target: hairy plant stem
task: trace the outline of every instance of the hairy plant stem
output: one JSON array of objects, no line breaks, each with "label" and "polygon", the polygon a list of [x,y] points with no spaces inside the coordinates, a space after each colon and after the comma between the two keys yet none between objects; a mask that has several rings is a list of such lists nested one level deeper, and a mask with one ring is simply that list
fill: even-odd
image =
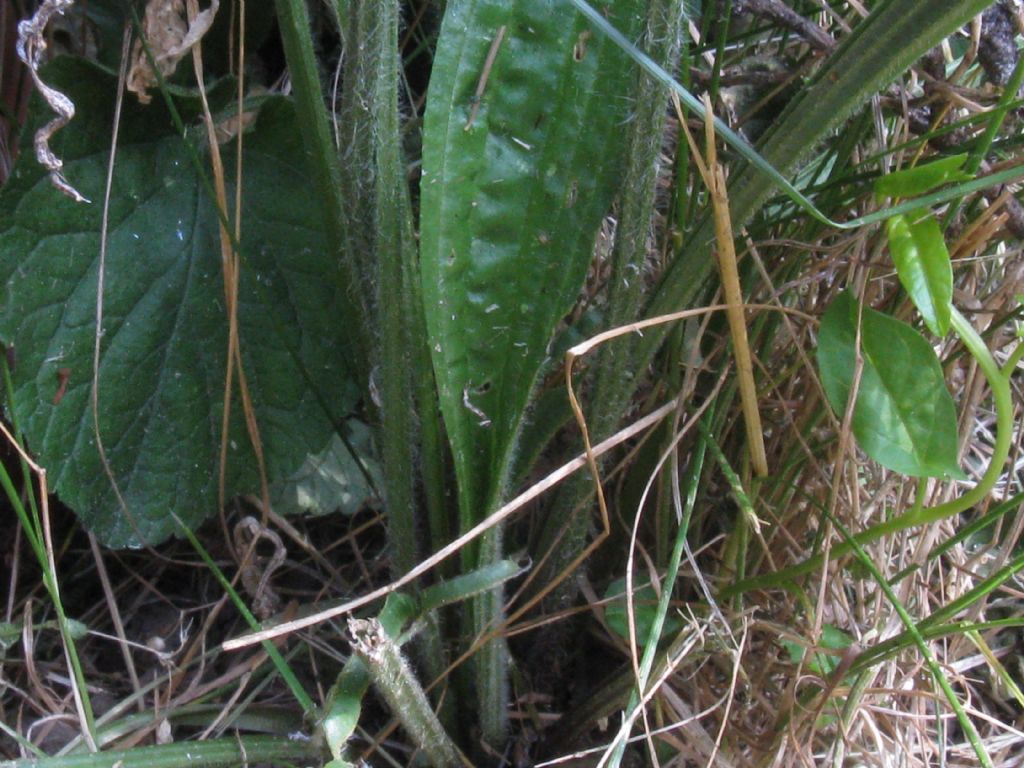
[{"label": "hairy plant stem", "polygon": [[376,619],[349,619],[348,626],[352,637],[353,649],[364,662],[375,686],[405,729],[423,751],[431,765],[441,768],[462,764],[458,751],[431,708],[426,696],[403,657],[397,645]]},{"label": "hairy plant stem", "polygon": [[[417,512],[417,447],[421,452],[425,496],[431,531],[439,527],[444,511],[443,456],[436,390],[426,337],[416,246],[402,144],[398,97],[400,79],[398,41],[399,4],[394,0],[350,0],[337,8],[347,31],[347,62],[342,107],[341,165],[343,185],[349,200],[347,229],[351,252],[363,255],[362,273],[370,277],[375,297],[374,315],[381,333],[372,377],[380,398],[380,426],[378,437],[382,457],[393,575],[397,579],[413,568],[424,556]],[[437,625],[430,623],[421,634],[422,652],[418,654],[431,680],[442,673],[446,665]]]},{"label": "hairy plant stem", "polygon": [[[609,328],[632,321],[639,315],[644,299],[644,278],[662,140],[664,135],[666,87],[642,72],[638,72],[635,99],[637,110],[631,121],[612,263],[606,320]],[[583,550],[591,523],[589,515],[574,513],[594,489],[590,477],[583,472],[562,486],[546,519],[537,550],[539,557],[551,551],[534,582],[535,590],[544,588]],[[593,401],[600,405],[590,417],[588,426],[596,441],[603,440],[615,429],[637,383],[634,350],[629,342],[615,341],[601,347],[595,371]],[[678,0],[654,0],[649,7],[646,35],[652,55],[667,69],[672,70],[678,57],[684,16]],[[554,590],[549,602],[558,605],[576,593],[572,580],[568,580]]]},{"label": "hairy plant stem", "polygon": [[303,141],[311,159],[310,168],[315,184],[315,193],[322,201],[325,213],[325,229],[330,250],[339,263],[341,276],[340,299],[336,306],[339,316],[339,326],[345,329],[354,357],[354,371],[359,382],[368,382],[371,368],[370,311],[363,298],[362,277],[356,257],[348,248],[344,214],[347,201],[343,192],[341,172],[320,84],[305,0],[275,0],[278,22],[293,89]]},{"label": "hairy plant stem", "polygon": [[350,246],[363,255],[363,274],[371,277],[375,294],[375,314],[380,336],[373,377],[380,399],[380,443],[382,455],[393,575],[402,576],[421,559],[416,535],[413,394],[411,363],[421,357],[413,353],[412,329],[409,318],[420,309],[410,305],[410,266],[415,260],[415,243],[412,233],[412,219],[402,151],[398,107],[399,58],[397,46],[398,8],[395,1],[359,0],[350,4],[349,30],[359,45],[349,45],[346,83],[357,82],[346,88],[342,118],[348,132],[340,149],[348,198]]},{"label": "hairy plant stem", "polygon": [[[984,500],[1001,475],[1012,442],[1013,406],[1008,374],[1013,370],[1001,371],[984,342],[967,320],[953,307],[951,313],[951,325],[981,369],[992,391],[997,423],[991,461],[984,475],[974,488],[957,498],[930,508],[920,508],[917,504],[907,513],[893,517],[861,532],[848,540],[834,544],[828,552],[831,560],[856,551],[864,545],[913,527],[930,524],[963,512]],[[819,554],[791,567],[734,583],[723,590],[722,597],[727,598],[750,590],[777,587],[822,567],[825,558]]]},{"label": "hairy plant stem", "polygon": [[177,768],[186,765],[196,768],[225,768],[248,765],[252,762],[279,765],[317,763],[323,758],[322,746],[310,740],[295,739],[285,736],[267,736],[233,735],[228,737],[198,741],[187,741],[123,750],[114,750],[95,753],[0,761],[0,768],[108,768],[115,765],[121,768]]}]

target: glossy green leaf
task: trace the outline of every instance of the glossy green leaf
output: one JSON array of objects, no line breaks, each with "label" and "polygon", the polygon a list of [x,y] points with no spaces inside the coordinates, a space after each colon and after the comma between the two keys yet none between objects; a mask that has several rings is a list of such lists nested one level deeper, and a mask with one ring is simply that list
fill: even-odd
[{"label": "glossy green leaf", "polygon": [[889,197],[914,197],[929,192],[946,183],[970,180],[973,176],[960,170],[968,159],[968,154],[959,154],[890,173],[879,178],[874,184],[875,195],[880,198]]},{"label": "glossy green leaf", "polygon": [[[159,541],[176,531],[171,511],[192,526],[216,511],[227,330],[216,214],[194,171],[184,144],[158,102],[142,109],[127,99],[111,200],[100,381],[100,428],[111,467],[132,517],[124,517],[100,462],[94,436],[90,399],[101,204],[76,205],[55,190],[27,150],[0,198],[0,280],[4,286],[0,338],[15,349],[15,409],[30,448],[49,471],[51,486],[107,545],[120,546]],[[345,344],[338,339],[331,309],[341,298],[333,261],[324,258],[320,206],[309,190],[290,103],[278,98],[265,104],[254,131],[246,135],[245,180],[239,320],[245,365],[271,480],[289,477],[308,455],[322,451],[332,434],[332,421],[344,415],[356,397],[347,381]],[[55,146],[64,158],[66,176],[91,200],[102,201],[116,82],[85,63],[59,59],[46,75],[75,100],[79,114],[60,134]],[[259,491],[257,472],[236,397],[230,436],[228,494]]]},{"label": "glossy green leaf", "polygon": [[[853,432],[862,449],[873,459],[891,470],[913,476],[964,477],[957,464],[958,439],[954,404],[946,388],[941,367],[933,350],[922,336],[906,324],[868,308],[864,308],[861,323],[860,349],[863,362],[853,417]],[[831,405],[840,417],[844,414],[855,371],[858,303],[847,291],[833,301],[826,312],[820,328],[817,355],[823,385]]]},{"label": "glossy green leaf", "polygon": [[[623,54],[604,38],[595,35],[567,3],[556,0],[455,0],[448,4],[432,72],[424,130],[421,231],[424,301],[442,409],[452,446],[459,483],[464,526],[484,515],[500,494],[529,394],[557,325],[572,304],[584,280],[598,226],[611,201],[621,163],[618,149],[629,107],[627,91],[632,72]],[[631,0],[604,6],[614,23],[627,31],[639,28],[638,2]],[[488,55],[500,35],[492,65],[487,72]]]},{"label": "glossy green leaf", "polygon": [[901,283],[920,313],[930,331],[937,336],[943,337],[949,330],[952,295],[952,271],[950,258],[942,231],[937,220],[929,214],[922,216],[897,215],[886,221],[886,229],[890,250]]}]

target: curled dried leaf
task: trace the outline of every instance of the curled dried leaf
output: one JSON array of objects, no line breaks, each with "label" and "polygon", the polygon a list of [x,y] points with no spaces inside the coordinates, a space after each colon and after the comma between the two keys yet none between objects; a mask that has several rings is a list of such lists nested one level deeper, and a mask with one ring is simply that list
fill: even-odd
[{"label": "curled dried leaf", "polygon": [[47,46],[44,34],[47,25],[53,16],[61,15],[73,5],[74,0],[45,0],[33,16],[19,23],[16,50],[18,56],[27,66],[36,87],[46,102],[56,113],[56,117],[37,131],[34,138],[34,145],[37,161],[50,172],[50,178],[54,186],[77,202],[90,202],[67,182],[61,171],[64,163],[50,149],[49,142],[54,133],[64,127],[74,117],[75,109],[73,102],[62,93],[45,84],[37,72],[43,61]]},{"label": "curled dried leaf", "polygon": [[136,41],[133,48],[131,67],[128,75],[127,90],[135,94],[141,103],[148,104],[151,100],[148,90],[160,81],[151,64],[150,54],[162,78],[169,77],[191,47],[201,41],[212,25],[219,6],[219,0],[212,0],[209,8],[197,14],[190,20],[186,11],[184,0],[149,0],[142,23],[142,32],[149,50],[148,54],[140,39]]}]

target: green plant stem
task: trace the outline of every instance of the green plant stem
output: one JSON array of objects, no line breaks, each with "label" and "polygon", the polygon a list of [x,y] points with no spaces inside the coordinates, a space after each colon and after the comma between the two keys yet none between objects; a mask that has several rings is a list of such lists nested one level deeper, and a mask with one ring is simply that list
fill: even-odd
[{"label": "green plant stem", "polygon": [[[336,759],[342,759],[347,743],[356,729],[362,708],[362,701],[371,683],[369,667],[361,656],[356,653],[350,656],[327,695],[320,724],[330,750]],[[399,638],[404,626],[413,618],[416,608],[415,601],[404,593],[394,592],[387,599],[377,619],[382,630],[392,638]]]},{"label": "green plant stem", "polygon": [[833,517],[832,521],[863,566],[868,569],[898,615],[917,648],[925,659],[936,683],[940,688],[956,715],[958,722],[984,768],[992,768],[993,765],[976,729],[964,710],[957,696],[931,651],[913,619],[906,610],[885,578],[871,559],[856,540],[838,520]]},{"label": "green plant stem", "polygon": [[342,299],[336,306],[339,316],[339,326],[344,328],[355,357],[354,369],[360,382],[368,382],[370,369],[370,312],[364,301],[363,283],[356,264],[356,257],[348,251],[343,214],[347,203],[342,193],[341,172],[321,89],[305,0],[275,0],[281,37],[295,96],[299,127],[307,150],[311,157],[310,168],[314,176],[315,192],[323,202],[327,238],[332,255],[340,264]]},{"label": "green plant stem", "polygon": [[[428,517],[432,532],[442,525],[441,519],[447,512],[444,501],[444,465],[436,390],[427,342],[405,161],[403,153],[398,98],[400,80],[398,43],[399,5],[395,0],[352,0],[347,21],[350,38],[359,42],[351,47],[343,96],[342,181],[351,201],[348,225],[350,252],[363,255],[363,275],[373,275],[372,286],[376,293],[374,312],[380,331],[374,377],[380,396],[380,427],[377,435],[382,457],[392,575],[399,579],[424,558],[416,488],[420,474],[416,456],[419,449]],[[442,674],[447,664],[436,623],[424,627],[417,656],[432,679]]]},{"label": "green plant stem", "polygon": [[[661,588],[661,593],[654,618],[648,635],[635,686],[631,692],[625,708],[625,721],[613,741],[612,753],[608,762],[609,768],[617,768],[624,754],[636,709],[644,693],[656,658],[658,645],[661,636],[686,543],[690,521],[696,500],[699,482],[703,468],[705,453],[708,443],[708,437],[704,432],[692,453],[686,477],[686,496],[674,544]],[[710,421],[714,417],[709,413],[702,417],[701,422]]]},{"label": "green plant stem", "polygon": [[[192,531],[175,516],[180,529],[229,596],[235,606],[251,629],[255,630],[259,629],[259,623],[235,589]],[[312,714],[315,710],[315,704],[306,692],[276,647],[269,641],[264,641],[261,645],[267,653],[278,672],[305,713]]]},{"label": "green plant stem", "polygon": [[[345,118],[348,132],[358,140],[357,146],[342,145],[346,174],[359,173],[366,178],[348,181],[355,211],[349,222],[349,235],[364,260],[364,274],[373,275],[376,292],[375,313],[381,331],[374,378],[381,398],[379,439],[382,453],[393,576],[400,577],[421,560],[417,536],[414,457],[416,430],[413,418],[413,375],[423,375],[410,365],[425,358],[414,353],[411,335],[414,313],[422,314],[421,307],[413,306],[410,296],[415,248],[398,113],[398,8],[396,0],[359,0],[351,4],[350,27],[358,40],[346,81],[358,81],[346,91]],[[356,163],[355,151],[366,153]]]},{"label": "green plant stem", "polygon": [[[36,501],[32,472],[24,458],[20,458],[25,493],[28,498],[31,516],[26,510],[5,466],[0,462],[0,484],[16,512],[22,528],[40,567],[45,588],[57,615],[59,632],[70,672],[74,680],[73,691],[79,713],[84,722],[86,741],[94,751],[98,744],[95,718],[83,670],[61,597],[55,559],[52,559],[47,544],[46,525]],[[8,364],[5,358],[2,364],[4,383],[14,435],[21,449],[25,450],[23,437],[15,414],[13,385]]]},{"label": "green plant stem", "polygon": [[986,122],[985,130],[971,151],[963,169],[968,174],[975,174],[980,168],[1008,114],[1018,101],[1017,96],[1024,81],[1024,58],[1022,56],[1004,87],[998,103],[994,109],[985,116]]},{"label": "green plant stem", "polygon": [[354,651],[362,659],[375,686],[408,733],[422,750],[431,764],[439,768],[459,765],[461,761],[456,747],[441,725],[426,696],[403,657],[397,645],[376,619],[365,620],[349,619],[349,627]]},{"label": "green plant stem", "polygon": [[[1024,80],[1024,56],[1022,56],[1004,87],[998,104],[992,111],[985,115],[986,127],[973,148],[963,168],[964,172],[973,175],[978,171],[1007,116],[1017,99],[1017,95]],[[951,203],[942,221],[942,228],[944,232],[956,216],[962,204],[962,198]]]},{"label": "green plant stem", "polygon": [[[1024,568],[1024,555],[1020,555],[967,592],[932,612],[918,624],[918,630],[930,637],[933,631],[938,635],[956,631],[956,625],[944,624],[955,616],[989,595]],[[851,671],[857,671],[894,654],[907,645],[907,638],[901,634],[880,643],[864,652],[851,667]],[[1008,621],[1019,621],[1017,618]]]},{"label": "green plant stem", "polygon": [[[835,559],[869,543],[916,526],[931,524],[960,513],[984,500],[1000,477],[1011,446],[1013,422],[1013,405],[1008,375],[1001,370],[981,338],[959,311],[954,306],[951,311],[951,325],[981,369],[992,391],[996,416],[996,434],[991,461],[984,475],[974,488],[957,498],[930,508],[916,508],[871,527],[853,537],[850,541],[837,543],[830,549],[829,558]],[[824,559],[820,554],[789,568],[734,583],[723,590],[722,597],[727,598],[750,590],[777,587],[822,567]]]},{"label": "green plant stem", "polygon": [[311,741],[274,736],[235,736],[203,741],[190,741],[122,750],[113,750],[90,754],[0,761],[0,768],[109,768],[114,765],[120,768],[180,768],[185,765],[196,768],[224,768],[248,765],[252,762],[279,765],[288,763],[305,764],[319,761],[323,755],[321,746]]}]

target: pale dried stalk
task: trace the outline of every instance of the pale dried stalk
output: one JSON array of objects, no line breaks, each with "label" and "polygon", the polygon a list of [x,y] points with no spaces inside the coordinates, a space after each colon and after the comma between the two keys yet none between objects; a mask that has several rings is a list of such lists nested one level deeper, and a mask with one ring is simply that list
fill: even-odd
[{"label": "pale dried stalk", "polygon": [[767,476],[768,472],[762,425],[759,413],[740,282],[724,172],[717,159],[712,105],[705,94],[705,111],[706,164],[702,159],[685,121],[677,96],[672,94],[676,110],[696,165],[710,193],[713,210],[718,262],[736,364],[741,403],[747,435],[748,448],[755,473],[761,477]]}]

